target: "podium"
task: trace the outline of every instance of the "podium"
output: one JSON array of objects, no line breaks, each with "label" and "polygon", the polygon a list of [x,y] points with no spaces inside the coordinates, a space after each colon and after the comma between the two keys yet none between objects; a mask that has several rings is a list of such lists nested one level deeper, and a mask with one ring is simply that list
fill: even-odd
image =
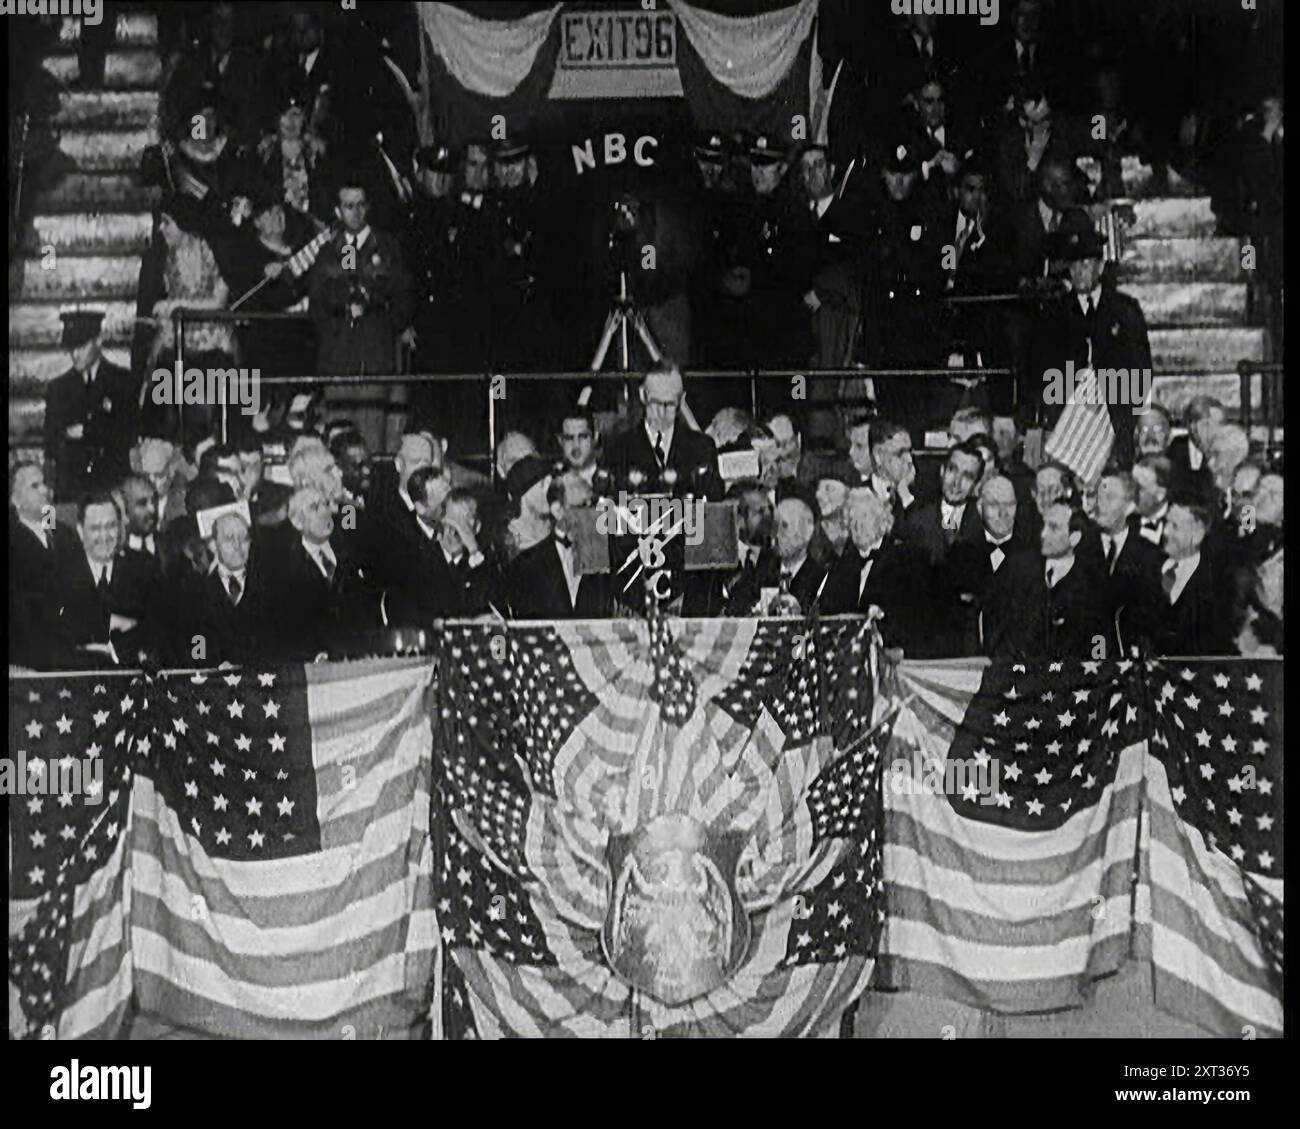
[{"label": "podium", "polygon": [[640,604],[638,580],[651,586],[659,600],[669,602],[681,596],[690,575],[733,569],[738,566],[738,507],[736,502],[711,502],[701,498],[675,498],[665,494],[646,494],[623,498],[622,504],[603,497],[596,506],[573,509],[568,512],[568,529],[574,545],[575,568],[579,575],[610,575],[616,597],[626,603]]}]

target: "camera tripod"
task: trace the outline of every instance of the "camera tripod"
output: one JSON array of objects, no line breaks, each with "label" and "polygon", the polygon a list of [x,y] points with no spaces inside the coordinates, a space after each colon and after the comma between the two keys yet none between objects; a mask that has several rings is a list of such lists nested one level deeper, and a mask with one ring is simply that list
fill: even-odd
[{"label": "camera tripod", "polygon": [[590,367],[592,372],[598,372],[603,368],[616,333],[620,341],[619,367],[622,372],[632,371],[630,332],[636,332],[655,364],[663,358],[643,313],[636,306],[629,295],[627,270],[619,270],[619,292],[606,318],[602,335]]}]

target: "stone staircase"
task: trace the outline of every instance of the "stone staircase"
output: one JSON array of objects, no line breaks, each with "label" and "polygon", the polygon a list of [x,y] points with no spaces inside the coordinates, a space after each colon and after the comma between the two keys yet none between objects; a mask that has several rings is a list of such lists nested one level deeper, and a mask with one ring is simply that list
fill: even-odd
[{"label": "stone staircase", "polygon": [[[61,312],[79,307],[105,310],[105,346],[111,361],[127,365],[142,253],[148,245],[155,192],[141,186],[135,174],[145,147],[156,141],[161,68],[155,15],[126,9],[116,16],[116,43],[108,56],[102,88],[88,91],[68,88],[77,78],[77,18],[64,20],[59,43],[43,60],[44,71],[61,86],[53,118],[32,125],[52,131],[68,170],[55,183],[37,193],[21,241],[21,257],[10,264],[10,458],[39,451],[45,385],[70,365],[59,344]],[[1199,391],[1217,396],[1235,413],[1240,403],[1239,361],[1268,358],[1265,330],[1247,324],[1247,284],[1237,239],[1218,237],[1209,199],[1175,178],[1164,196],[1148,194],[1150,170],[1129,159],[1124,168],[1125,188],[1134,202],[1135,222],[1126,234],[1121,286],[1141,303],[1150,327],[1159,399],[1176,411]]]},{"label": "stone staircase", "polygon": [[136,174],[145,147],[156,142],[161,70],[155,15],[143,11],[119,10],[115,20],[115,45],[108,55],[101,89],[72,89],[78,77],[77,43],[80,20],[71,16],[63,21],[58,42],[41,62],[44,73],[60,87],[56,107],[48,120],[32,122],[33,131],[47,131],[57,140],[56,160],[66,161],[67,169],[54,183],[37,191],[26,208],[29,218],[21,234],[19,257],[9,263],[10,320],[9,353],[9,434],[11,459],[39,451],[45,385],[68,368],[71,360],[60,346],[61,312],[88,307],[105,312],[104,339],[106,356],[116,364],[128,365],[142,255],[149,243],[156,192],[141,185]]},{"label": "stone staircase", "polygon": [[[1169,196],[1147,196],[1150,170],[1135,159],[1125,159],[1124,182],[1133,203],[1135,222],[1126,230],[1121,268],[1121,289],[1139,301],[1149,326],[1154,368],[1156,398],[1178,414],[1191,396],[1206,394],[1219,398],[1235,418],[1241,407],[1240,380],[1236,370],[1241,360],[1270,360],[1266,329],[1248,324],[1247,272],[1242,269],[1240,240],[1219,236],[1209,197],[1195,194],[1197,190],[1170,172]],[[1255,396],[1258,403],[1260,377],[1255,378]]]}]

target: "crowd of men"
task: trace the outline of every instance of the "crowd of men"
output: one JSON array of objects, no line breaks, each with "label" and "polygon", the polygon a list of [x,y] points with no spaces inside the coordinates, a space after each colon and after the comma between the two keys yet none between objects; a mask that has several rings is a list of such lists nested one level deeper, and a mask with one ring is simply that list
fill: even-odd
[{"label": "crowd of men", "polygon": [[[363,437],[346,422],[285,436],[285,459],[268,464],[260,439],[200,444],[194,466],[165,438],[141,438],[113,489],[88,491],[72,508],[56,505],[42,465],[21,463],[10,474],[10,659],[17,665],[55,669],[151,662],[204,666],[367,653],[411,642],[442,618],[559,619],[638,614],[645,592],[617,568],[582,567],[575,542],[589,510],[646,494],[734,505],[737,552],[715,569],[676,570],[667,609],[685,615],[878,613],[883,641],[913,656],[977,655],[1097,659],[1139,653],[1185,655],[1281,652],[1282,478],[1249,458],[1247,437],[1212,399],[1192,403],[1187,435],[1172,440],[1169,414],[1154,406],[1137,419],[1132,464],[1112,461],[1094,489],[1083,492],[1062,466],[1026,467],[1016,420],[964,407],[950,421],[952,441],[933,490],[919,482],[908,429],[871,411],[848,417],[843,462],[805,451],[800,420],[786,410],[760,422],[723,408],[704,434],[688,423],[686,388],[679,370],[661,366],[642,380],[640,421],[605,439],[583,405],[561,410],[542,449],[521,431],[504,435],[495,454],[495,482],[447,458],[447,438],[425,430],[407,432],[392,460],[373,459]],[[752,459],[758,475],[734,478],[735,455]]]},{"label": "crowd of men", "polygon": [[[1245,105],[1224,105],[1215,146],[1198,146],[1193,109],[1126,88],[1135,44],[1098,38],[1078,60],[1063,52],[1063,14],[1038,0],[1017,0],[1002,27],[964,43],[932,15],[902,15],[880,35],[865,78],[846,57],[827,136],[700,129],[678,165],[668,143],[657,146],[659,177],[627,202],[628,286],[665,360],[696,368],[937,367],[959,355],[966,367],[1008,368],[1013,376],[915,385],[894,380],[872,390],[883,411],[917,431],[970,402],[1040,422],[1042,370],[1064,361],[1060,324],[1071,308],[1058,235],[1092,224],[1105,200],[1124,195],[1123,158],[1139,155],[1161,180],[1172,170],[1221,181],[1223,164],[1237,169],[1218,209],[1225,230],[1248,236],[1266,261],[1256,278],[1273,278],[1281,252],[1282,100],[1266,80]],[[328,25],[306,5],[293,6],[257,40],[238,6],[219,2],[167,62],[162,115],[167,141],[147,155],[145,174],[164,191],[163,213],[210,243],[230,299],[248,311],[308,311],[315,338],[286,349],[284,331],[255,324],[240,331],[241,360],[268,373],[355,377],[396,372],[571,371],[587,367],[615,289],[605,261],[619,234],[611,212],[574,217],[556,163],[531,147],[518,126],[456,146],[419,145],[410,95],[412,28]],[[388,392],[358,384],[329,391],[375,445],[394,406]],[[448,431],[482,430],[485,396],[467,383],[447,392],[435,407]],[[1124,315],[1117,367],[1149,367],[1145,325],[1137,309]],[[747,404],[748,389],[733,380],[697,391],[704,409]],[[156,309],[167,252],[162,244],[142,283],[140,313]],[[524,421],[545,401],[534,387],[500,409]],[[1118,305],[1113,263],[1098,277],[1099,296]],[[652,359],[633,334],[634,369]],[[359,252],[355,272],[338,266],[350,247]],[[861,382],[826,393],[863,398]]]}]

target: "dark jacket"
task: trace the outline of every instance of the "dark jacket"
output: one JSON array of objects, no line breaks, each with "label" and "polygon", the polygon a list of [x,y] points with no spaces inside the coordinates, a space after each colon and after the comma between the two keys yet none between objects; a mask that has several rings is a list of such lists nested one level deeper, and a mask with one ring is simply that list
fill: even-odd
[{"label": "dark jacket", "polygon": [[[721,501],[724,490],[718,467],[717,450],[711,438],[690,428],[679,416],[675,424],[666,462],[677,475],[676,483],[669,488],[663,480],[654,450],[643,421],[639,421],[631,428],[612,438],[605,448],[603,465],[609,472],[617,489],[647,492],[664,491],[678,495],[691,494]],[[638,470],[644,478],[641,486],[633,488],[628,481],[632,469]]]},{"label": "dark jacket", "polygon": [[[274,585],[265,570],[250,562],[238,604],[232,602],[218,570],[214,569],[201,577],[190,573],[176,584],[172,661],[182,665],[216,666],[225,661],[239,665],[265,662],[278,656],[281,640],[274,628],[278,607]],[[201,654],[195,654],[199,637],[203,645]]]},{"label": "dark jacket", "polygon": [[1107,566],[1101,532],[1091,528],[1079,545],[1079,553],[1086,556],[1103,577],[1111,628],[1110,639],[1116,655],[1129,654],[1133,647],[1145,648],[1149,642],[1151,609],[1158,607],[1161,597],[1160,576],[1165,557],[1159,547],[1139,535],[1137,517],[1133,516],[1122,548],[1111,565]]},{"label": "dark jacket", "polygon": [[981,535],[982,526],[974,498],[966,502],[958,530],[944,530],[942,523],[941,502],[937,499],[913,503],[896,529],[896,536],[922,552],[931,568],[945,565],[954,546],[960,542],[975,542]]},{"label": "dark jacket", "polygon": [[12,664],[39,669],[46,669],[58,664],[61,649],[58,642],[59,614],[57,569],[59,562],[81,546],[76,534],[60,525],[47,532],[47,548],[18,518],[14,510],[9,508],[9,660]]},{"label": "dark jacket", "polygon": [[[100,359],[94,385],[88,388],[84,376],[73,368],[50,383],[46,398],[44,433],[46,453],[55,460],[55,496],[57,501],[75,501],[91,488],[113,485],[127,472],[129,450],[138,430],[140,384],[129,372]],[[84,429],[81,439],[68,438],[67,428],[80,423]]]},{"label": "dark jacket", "polygon": [[[144,553],[128,551],[119,552],[113,563],[111,579],[106,593],[96,589],[92,570],[80,540],[70,540],[61,545],[57,564],[56,599],[58,606],[58,635],[62,650],[61,661],[66,663],[87,661],[81,648],[90,643],[112,643],[121,663],[128,666],[137,664],[142,653],[152,656],[157,654],[162,626],[161,615],[163,607],[161,573],[156,563]],[[135,627],[125,631],[111,631],[111,617],[115,614],[135,621]]]},{"label": "dark jacket", "polygon": [[885,614],[878,627],[886,646],[902,648],[911,657],[926,657],[942,652],[933,647],[936,603],[929,566],[918,549],[887,539],[876,552],[865,585],[860,581],[864,560],[852,543],[848,544],[830,570],[821,601],[823,614],[866,614],[873,605]]},{"label": "dark jacket", "polygon": [[1160,601],[1151,612],[1151,645],[1157,654],[1171,656],[1226,655],[1235,653],[1234,624],[1235,613],[1230,588],[1210,557],[1202,550],[1201,561],[1172,605],[1162,591]]},{"label": "dark jacket", "polygon": [[1073,659],[1103,658],[1105,653],[1098,654],[1098,639],[1104,649],[1109,635],[1106,598],[1097,568],[1085,557],[1077,556],[1068,574],[1049,590],[1045,578],[1045,560],[1037,551],[1024,550],[1007,559],[989,588],[989,598],[984,610],[984,650],[993,657]]},{"label": "dark jacket", "polygon": [[505,587],[512,617],[519,619],[573,619],[600,618],[610,614],[610,581],[607,575],[589,575],[580,577],[576,602],[570,595],[553,534],[519,553],[505,569]]},{"label": "dark jacket", "polygon": [[334,580],[330,583],[305,548],[300,537],[293,540],[279,576],[278,612],[280,647],[288,656],[309,659],[320,653],[343,653],[355,644],[358,634],[380,627],[379,596],[369,582],[359,562],[336,536],[329,542],[336,561]]}]

